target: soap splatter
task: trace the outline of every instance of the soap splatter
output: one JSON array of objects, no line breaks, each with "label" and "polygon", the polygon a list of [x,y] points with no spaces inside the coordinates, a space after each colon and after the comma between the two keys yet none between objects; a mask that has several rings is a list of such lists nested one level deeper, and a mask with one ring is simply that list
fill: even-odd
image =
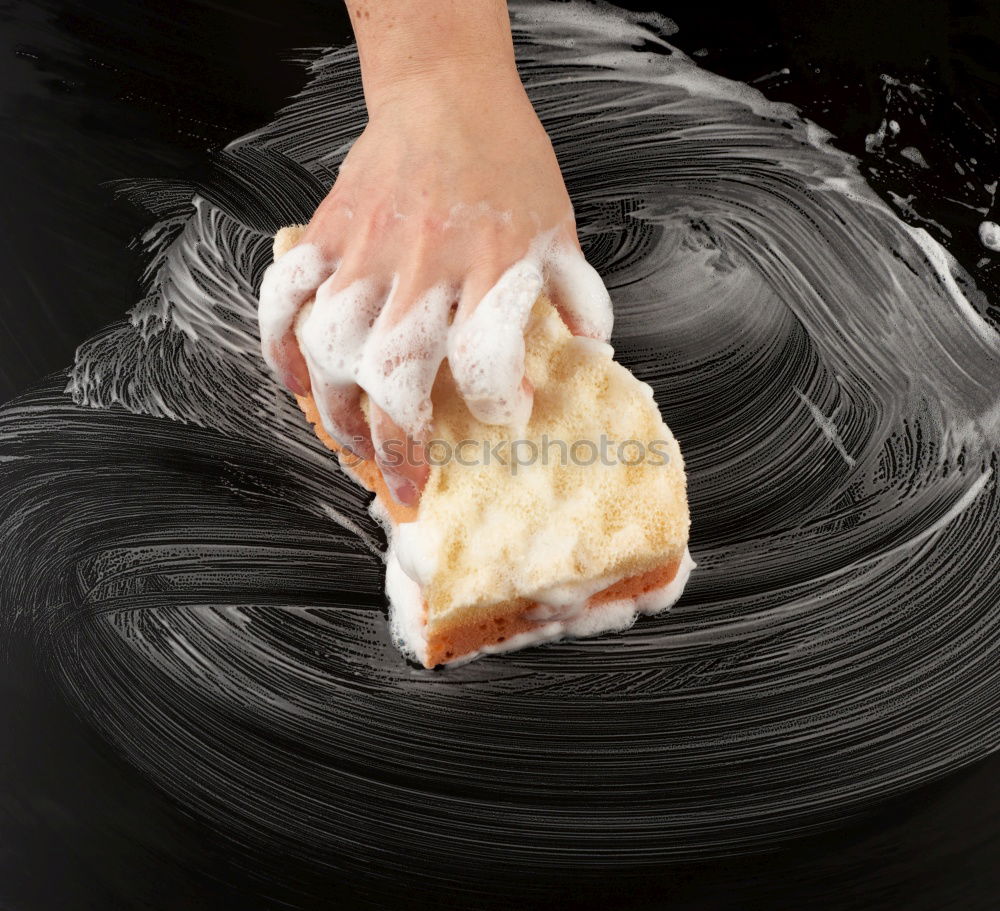
[{"label": "soap splatter", "polygon": [[980,240],[984,247],[995,252],[1000,252],[1000,225],[992,221],[984,221],[980,223],[978,231]]}]

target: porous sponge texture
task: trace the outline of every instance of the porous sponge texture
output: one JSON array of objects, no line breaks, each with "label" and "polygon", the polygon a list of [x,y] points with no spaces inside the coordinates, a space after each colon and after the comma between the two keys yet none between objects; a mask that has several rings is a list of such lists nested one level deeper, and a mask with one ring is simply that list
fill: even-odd
[{"label": "porous sponge texture", "polygon": [[[424,588],[429,624],[453,611],[523,598],[535,601],[559,600],[554,590],[593,579],[598,590],[621,579],[646,572],[683,556],[689,527],[683,460],[677,442],[663,422],[649,388],[614,361],[609,346],[573,336],[545,297],[536,302],[526,333],[526,373],[534,388],[534,405],[527,426],[520,430],[480,424],[464,406],[447,366],[440,372],[433,393],[435,435],[453,446],[464,439],[476,441],[465,450],[477,453],[477,465],[460,465],[453,461],[432,471],[418,511],[422,530],[440,558]],[[514,440],[527,465],[484,458],[486,449],[512,452]],[[625,462],[618,459],[618,445],[626,441]],[[606,465],[599,456],[603,436],[611,445],[605,445]],[[641,449],[646,458],[635,461]]]}]

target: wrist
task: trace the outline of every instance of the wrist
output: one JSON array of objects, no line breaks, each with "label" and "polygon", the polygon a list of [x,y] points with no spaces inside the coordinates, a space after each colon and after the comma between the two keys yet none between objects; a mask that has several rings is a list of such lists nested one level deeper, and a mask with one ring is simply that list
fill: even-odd
[{"label": "wrist", "polygon": [[504,82],[518,80],[506,0],[389,0],[346,0],[358,45],[364,91],[370,115],[390,98],[414,96],[418,98],[427,90],[438,96],[449,91],[459,98],[465,85],[497,81],[501,88],[509,88]]},{"label": "wrist", "polygon": [[525,93],[512,55],[487,56],[480,51],[467,54],[456,52],[444,57],[394,66],[391,70],[364,76],[364,92],[370,120],[384,111],[401,104],[418,108],[446,103],[463,106],[472,103],[495,104],[509,98],[520,98]]}]

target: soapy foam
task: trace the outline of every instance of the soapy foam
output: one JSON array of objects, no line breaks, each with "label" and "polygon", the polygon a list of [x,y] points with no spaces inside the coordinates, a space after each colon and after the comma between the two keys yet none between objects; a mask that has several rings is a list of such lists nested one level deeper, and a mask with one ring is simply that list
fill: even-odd
[{"label": "soapy foam", "polygon": [[575,332],[606,342],[610,339],[613,329],[613,314],[607,289],[596,270],[573,250],[556,246],[546,260],[551,294],[568,312]]},{"label": "soapy foam", "polygon": [[386,301],[373,278],[359,280],[340,292],[330,294],[320,287],[308,318],[297,322],[296,334],[301,346],[308,354],[317,379],[339,388],[359,386],[406,431],[416,435],[426,430],[430,423],[429,393],[436,373],[444,356],[451,296],[447,288],[437,286],[426,293],[393,325],[388,324],[394,290]]},{"label": "soapy foam", "polygon": [[525,420],[530,407],[521,387],[524,374],[524,331],[532,308],[543,286],[542,275],[534,264],[522,260],[508,269],[470,315],[451,334],[448,345],[448,359],[460,392],[473,414],[481,421],[492,424],[509,424]]},{"label": "soapy foam", "polygon": [[978,231],[980,240],[984,247],[995,252],[1000,252],[1000,225],[992,221],[984,221],[980,223]]},{"label": "soapy foam", "polygon": [[273,264],[265,272],[261,282],[258,315],[264,357],[270,367],[283,378],[288,356],[281,350],[292,330],[293,323],[300,309],[334,268],[335,264],[328,261],[315,244],[303,243],[292,254]]},{"label": "soapy foam", "polygon": [[[524,258],[510,266],[468,315],[451,325],[452,310],[458,301],[459,287],[442,281],[413,301],[396,302],[401,276],[394,276],[388,294],[372,275],[340,289],[336,273],[312,243],[298,244],[286,266],[268,268],[262,283],[259,313],[261,342],[268,364],[282,376],[287,368],[280,351],[292,328],[309,370],[324,427],[333,438],[346,445],[353,433],[341,425],[327,401],[342,401],[357,385],[407,433],[418,438],[427,434],[433,421],[429,395],[441,364],[447,355],[469,408],[485,423],[513,426],[523,424],[531,408],[530,395],[521,387],[524,370],[523,330],[535,300],[548,282],[577,331],[607,340],[613,321],[609,295],[598,274],[576,249],[557,242],[555,228],[534,237]],[[276,254],[290,252],[304,229],[299,225],[276,240]],[[456,206],[452,214],[455,219],[483,207]]]},{"label": "soapy foam", "polygon": [[393,641],[403,654],[422,664],[427,664],[427,648],[424,603],[420,586],[401,565],[396,549],[390,541],[386,556],[385,591],[390,603],[390,628]]}]

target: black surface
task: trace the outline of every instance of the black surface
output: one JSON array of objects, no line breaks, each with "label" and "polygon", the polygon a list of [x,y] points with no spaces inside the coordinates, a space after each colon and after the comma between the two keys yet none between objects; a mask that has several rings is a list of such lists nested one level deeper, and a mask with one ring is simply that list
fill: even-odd
[{"label": "black surface", "polygon": [[[287,61],[299,46],[337,44],[347,37],[345,16],[338,4],[188,3],[12,4],[3,13],[2,165],[5,178],[4,294],[0,304],[0,398],[5,400],[69,362],[76,344],[120,315],[137,298],[140,261],[125,245],[149,220],[113,197],[103,182],[140,175],[195,177],[206,169],[211,151],[267,118],[303,80],[300,69]],[[235,869],[223,843],[112,755],[100,737],[75,720],[29,661],[5,666],[0,694],[0,906],[18,910],[123,906],[165,908],[272,907],[297,891],[295,868],[265,891],[249,873]],[[781,853],[668,870],[643,885],[616,883],[563,897],[567,907],[800,908],[804,906],[875,908],[993,908],[1000,885],[1000,760],[995,759],[891,803],[853,826],[788,845]],[[996,65],[1000,22],[993,4],[924,3],[748,4],[727,12],[706,4],[660,7],[681,26],[675,42],[686,51],[708,48],[707,66],[748,80],[787,65],[792,78],[768,94],[798,104],[857,153],[884,113],[878,73],[929,78],[988,129],[994,129],[1000,86]],[[351,883],[330,881],[304,890],[330,893],[322,907],[353,907]],[[975,239],[958,231],[950,248],[972,269],[983,252]],[[946,226],[959,223],[944,200],[933,216]]]}]

